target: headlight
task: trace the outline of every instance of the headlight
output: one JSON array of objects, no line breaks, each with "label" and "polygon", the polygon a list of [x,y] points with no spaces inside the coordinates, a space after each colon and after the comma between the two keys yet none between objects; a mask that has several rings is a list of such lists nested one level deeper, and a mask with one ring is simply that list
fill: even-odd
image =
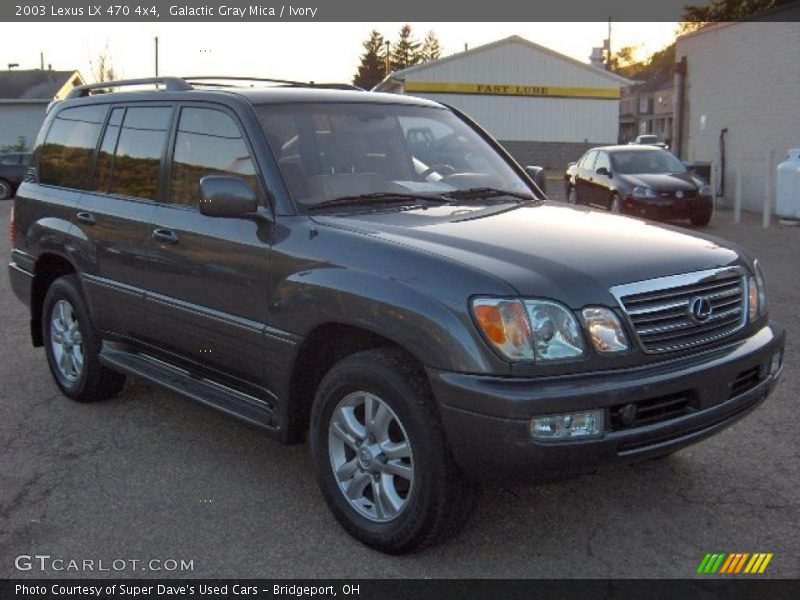
[{"label": "headlight", "polygon": [[656,197],[656,191],[652,188],[639,186],[635,186],[632,191],[632,195],[635,197],[646,198],[652,198]]},{"label": "headlight", "polygon": [[764,279],[758,260],[755,260],[753,264],[754,270],[754,276],[748,278],[748,283],[749,287],[748,294],[749,318],[751,322],[766,314],[767,310],[767,304],[766,291]]},{"label": "headlight", "polygon": [[579,325],[575,317],[565,306],[549,301],[527,300],[525,304],[531,322],[534,342],[535,358],[539,360],[560,359],[578,357],[584,353],[584,347]]},{"label": "headlight", "polygon": [[704,196],[711,196],[712,194],[712,190],[710,185],[707,184],[703,185],[699,188],[699,195]]},{"label": "headlight", "polygon": [[489,342],[505,356],[513,360],[552,360],[578,357],[584,355],[584,345],[580,327],[574,315],[565,307],[552,301],[478,298],[473,301],[473,312],[477,325]]},{"label": "headlight", "polygon": [[583,309],[582,314],[589,334],[589,338],[596,350],[601,353],[610,353],[627,351],[629,348],[625,334],[621,324],[615,313],[609,309],[601,307],[591,307]]}]

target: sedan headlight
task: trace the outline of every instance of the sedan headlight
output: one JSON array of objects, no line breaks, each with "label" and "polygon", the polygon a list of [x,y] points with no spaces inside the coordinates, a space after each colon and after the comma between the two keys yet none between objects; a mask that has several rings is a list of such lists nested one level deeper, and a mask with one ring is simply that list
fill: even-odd
[{"label": "sedan headlight", "polygon": [[703,184],[699,189],[699,195],[704,196],[711,196],[712,194],[712,189],[710,185],[708,184]]},{"label": "sedan headlight", "polygon": [[635,197],[646,198],[656,198],[656,191],[652,188],[640,186],[635,186],[632,191],[632,195]]},{"label": "sedan headlight", "polygon": [[477,325],[489,342],[506,357],[512,360],[554,360],[581,357],[584,353],[584,344],[579,324],[573,313],[565,307],[553,301],[480,298],[473,300],[473,312]]},{"label": "sedan headlight", "polygon": [[582,310],[582,314],[589,334],[589,338],[596,350],[601,353],[611,353],[627,351],[629,348],[625,333],[619,320],[612,310],[602,307],[589,307]]},{"label": "sedan headlight", "polygon": [[754,321],[759,317],[765,315],[767,311],[767,302],[765,282],[758,260],[755,260],[753,264],[754,270],[754,276],[748,278],[748,291],[749,321]]}]

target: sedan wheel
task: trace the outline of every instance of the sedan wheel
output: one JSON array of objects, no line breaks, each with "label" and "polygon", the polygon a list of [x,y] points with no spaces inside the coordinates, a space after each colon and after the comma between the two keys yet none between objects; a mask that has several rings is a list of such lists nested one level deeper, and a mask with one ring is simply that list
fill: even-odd
[{"label": "sedan wheel", "polygon": [[8,199],[12,197],[12,188],[10,183],[0,178],[0,200],[4,200]]},{"label": "sedan wheel", "polygon": [[344,497],[353,509],[371,521],[379,523],[391,521],[400,515],[407,506],[414,480],[414,471],[411,445],[403,425],[394,411],[379,396],[366,392],[353,392],[344,397],[334,411],[330,424],[328,436],[330,462],[335,478]]},{"label": "sedan wheel", "polygon": [[576,190],[574,187],[570,188],[569,188],[567,200],[567,203],[573,205],[577,204],[577,194]]},{"label": "sedan wheel", "polygon": [[622,214],[622,200],[618,194],[614,194],[611,201],[610,207],[610,211],[615,214]]}]

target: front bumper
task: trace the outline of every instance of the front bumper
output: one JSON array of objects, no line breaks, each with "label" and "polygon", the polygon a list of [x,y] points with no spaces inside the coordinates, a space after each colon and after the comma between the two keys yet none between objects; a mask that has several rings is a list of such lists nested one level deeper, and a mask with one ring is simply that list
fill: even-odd
[{"label": "front bumper", "polygon": [[689,219],[693,217],[701,217],[710,213],[712,209],[712,196],[699,196],[695,198],[641,198],[629,196],[625,199],[624,204],[625,213],[634,216],[657,220]]},{"label": "front bumper", "polygon": [[[767,397],[777,383],[783,364],[774,374],[769,371],[772,357],[784,347],[784,332],[771,323],[746,339],[702,353],[648,366],[616,371],[534,379],[491,377],[429,370],[431,385],[439,406],[446,434],[456,461],[469,477],[509,482],[552,480],[595,471],[601,464],[633,462],[666,454],[714,434],[744,416]],[[530,433],[530,419],[535,416],[578,411],[603,408],[605,429],[601,437],[588,440],[555,442],[534,441]],[[638,426],[613,425],[611,415],[615,408],[630,403],[644,404],[683,395],[689,400],[685,414]]]}]

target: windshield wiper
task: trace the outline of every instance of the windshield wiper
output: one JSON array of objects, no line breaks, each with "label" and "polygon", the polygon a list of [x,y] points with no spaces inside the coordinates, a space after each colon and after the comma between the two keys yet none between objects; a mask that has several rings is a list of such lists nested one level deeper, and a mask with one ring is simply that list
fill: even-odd
[{"label": "windshield wiper", "polygon": [[327,200],[307,206],[308,210],[315,210],[332,207],[400,203],[412,203],[418,205],[426,206],[431,202],[439,204],[447,203],[441,195],[427,195],[410,193],[390,192],[378,192],[344,196]]},{"label": "windshield wiper", "polygon": [[524,201],[538,200],[534,196],[512,191],[489,187],[477,187],[465,189],[449,191],[442,194],[447,198],[461,200],[483,199],[507,196],[515,198]]}]

